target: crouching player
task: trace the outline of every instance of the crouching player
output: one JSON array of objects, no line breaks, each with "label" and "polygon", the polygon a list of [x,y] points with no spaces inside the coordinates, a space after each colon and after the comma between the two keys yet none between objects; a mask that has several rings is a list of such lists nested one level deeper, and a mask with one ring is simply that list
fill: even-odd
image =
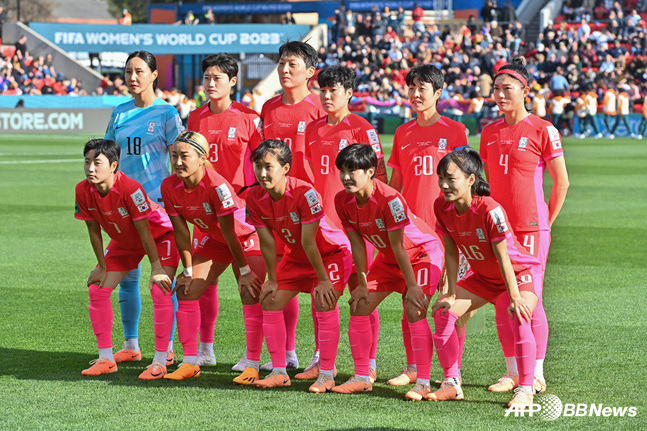
[{"label": "crouching player", "polygon": [[[155,354],[152,364],[140,374],[139,379],[157,379],[162,377],[166,369],[166,357],[174,316],[171,295],[172,283],[179,259],[173,236],[172,226],[167,215],[159,205],[148,198],[141,185],[118,170],[121,149],[114,140],[94,139],[86,143],[84,150],[86,179],[76,185],[76,200],[75,217],[86,222],[92,247],[99,265],[91,272],[87,282],[90,300],[89,312],[93,330],[96,336],[99,350],[99,359],[91,362],[92,366],[82,371],[82,375],[99,375],[118,371],[112,349],[113,312],[110,297],[111,293],[128,273],[137,268],[144,255],[148,255],[151,266],[149,286],[153,300],[154,314]],[[112,238],[104,252],[101,229]]]},{"label": "crouching player", "polygon": [[[539,260],[532,256],[516,241],[505,212],[501,206],[489,196],[490,190],[481,173],[483,164],[477,152],[468,148],[448,154],[440,161],[437,168],[440,189],[443,195],[436,200],[434,208],[437,219],[437,230],[443,237],[445,245],[445,260],[448,282],[448,293],[440,297],[432,308],[436,328],[434,339],[439,358],[445,377],[440,389],[426,397],[437,401],[463,399],[458,372],[459,351],[455,324],[456,320],[466,313],[479,308],[489,302],[494,304],[503,299],[508,302],[508,325],[514,337],[516,359],[519,372],[519,387],[509,405],[532,405],[534,369],[536,346],[530,322],[541,291],[542,268]],[[471,268],[457,284],[458,256],[459,248],[467,258]]]},{"label": "crouching player", "polygon": [[[345,190],[338,193],[335,198],[336,209],[352,245],[352,253],[360,284],[352,293],[350,301],[351,313],[348,332],[352,355],[355,363],[355,375],[344,384],[333,388],[332,392],[351,393],[373,390],[369,378],[369,354],[372,342],[370,316],[374,309],[392,292],[398,292],[403,296],[404,310],[408,319],[417,370],[417,380],[415,386],[405,395],[408,400],[421,400],[430,393],[430,370],[433,348],[431,331],[426,317],[429,300],[439,283],[442,264],[442,244],[430,227],[410,212],[405,201],[399,193],[379,180],[374,179],[378,159],[371,146],[356,144],[344,148],[335,159]],[[371,266],[367,267],[365,238],[378,249],[378,254]]]},{"label": "crouching player", "polygon": [[[320,196],[308,182],[287,175],[291,168],[292,154],[287,144],[279,140],[265,140],[252,153],[255,174],[260,186],[250,187],[247,197],[247,220],[256,227],[260,240],[261,250],[267,269],[267,281],[263,284],[260,296],[263,312],[263,330],[274,369],[265,379],[256,381],[255,386],[268,388],[291,385],[286,370],[286,330],[283,309],[299,292],[310,294],[315,304],[320,346],[320,371],[317,379],[309,389],[313,393],[327,392],[334,387],[335,363],[340,335],[339,309],[337,303],[350,276],[352,261],[349,242],[341,230],[331,228],[325,219]],[[275,233],[285,245],[285,254],[277,266]]]},{"label": "crouching player", "polygon": [[[265,268],[259,255],[258,240],[252,227],[241,222],[245,212],[231,185],[215,171],[206,167],[209,148],[206,138],[197,132],[183,132],[176,138],[171,151],[171,160],[175,173],[164,180],[161,187],[162,197],[168,210],[184,269],[178,276],[176,286],[179,305],[177,315],[179,339],[183,346],[183,362],[177,370],[163,377],[167,379],[180,380],[199,376],[201,372],[198,363],[198,335],[201,317],[199,299],[209,286],[213,285],[221,273],[234,261],[233,269],[238,281],[244,314],[248,351],[246,372],[233,380],[238,384],[252,384],[257,377],[262,345],[262,314],[258,303],[259,277],[264,277]],[[199,230],[201,236],[194,249],[191,248],[191,235],[186,221],[193,223]]]}]

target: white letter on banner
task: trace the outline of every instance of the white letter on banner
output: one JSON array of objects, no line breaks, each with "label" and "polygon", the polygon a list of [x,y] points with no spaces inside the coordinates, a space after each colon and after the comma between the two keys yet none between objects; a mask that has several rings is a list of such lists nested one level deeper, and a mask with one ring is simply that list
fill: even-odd
[{"label": "white letter on banner", "polygon": [[195,44],[198,45],[204,45],[206,40],[206,36],[204,34],[200,33],[199,33],[195,35]]},{"label": "white letter on banner", "polygon": [[154,43],[153,35],[150,33],[145,33],[144,35],[144,39],[143,44],[146,45],[150,46],[151,45]]}]

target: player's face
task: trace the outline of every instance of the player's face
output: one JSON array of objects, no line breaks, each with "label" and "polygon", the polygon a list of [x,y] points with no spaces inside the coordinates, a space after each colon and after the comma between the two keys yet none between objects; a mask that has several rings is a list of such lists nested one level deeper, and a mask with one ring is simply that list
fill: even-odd
[{"label": "player's face", "polygon": [[502,112],[513,112],[520,109],[523,105],[526,96],[528,95],[529,91],[528,87],[523,88],[520,81],[507,74],[501,74],[496,79],[493,88],[493,94],[496,104]]},{"label": "player's face", "polygon": [[298,56],[289,54],[282,57],[279,62],[277,69],[281,86],[286,89],[290,89],[299,87],[307,83],[310,78],[314,75],[315,67],[307,67],[303,59]]},{"label": "player's face", "polygon": [[432,83],[422,82],[417,78],[415,78],[411,86],[408,86],[408,98],[414,112],[423,112],[436,107],[436,103],[442,92],[442,88],[434,91]]},{"label": "player's face", "polygon": [[233,77],[230,79],[228,75],[224,73],[216,66],[211,66],[206,69],[203,75],[203,84],[208,96],[212,100],[219,100],[230,97],[231,92],[237,81],[237,77]]},{"label": "player's face", "polygon": [[343,167],[340,171],[340,179],[346,192],[356,194],[366,189],[372,182],[372,178],[375,172],[375,168],[369,168],[368,170],[358,169],[352,169]]},{"label": "player's face", "polygon": [[475,177],[472,173],[469,177],[452,162],[448,165],[446,172],[439,174],[439,186],[445,200],[451,202],[465,199],[471,196],[471,186],[475,181]]},{"label": "player's face", "polygon": [[347,107],[349,101],[352,95],[352,89],[345,89],[341,84],[337,83],[334,86],[321,88],[320,97],[323,108],[328,113],[335,113],[340,111]]},{"label": "player's face", "polygon": [[172,145],[170,156],[172,166],[177,176],[182,179],[189,178],[201,169],[205,162],[205,157],[199,155],[197,151],[189,144],[184,142],[177,142]]},{"label": "player's face", "polygon": [[130,59],[126,65],[124,79],[130,90],[133,95],[136,95],[146,91],[153,91],[153,83],[158,75],[158,71],[152,71],[144,60],[135,56],[134,58]]},{"label": "player's face", "polygon": [[270,151],[262,158],[254,162],[254,172],[257,180],[262,188],[266,190],[274,190],[278,186],[284,184],[285,180],[285,177],[289,171],[290,165],[281,166],[276,156]]},{"label": "player's face", "polygon": [[103,154],[96,155],[96,150],[89,150],[85,157],[84,166],[85,174],[89,182],[95,185],[103,183],[113,175],[118,165],[116,161],[111,164],[106,156]]}]

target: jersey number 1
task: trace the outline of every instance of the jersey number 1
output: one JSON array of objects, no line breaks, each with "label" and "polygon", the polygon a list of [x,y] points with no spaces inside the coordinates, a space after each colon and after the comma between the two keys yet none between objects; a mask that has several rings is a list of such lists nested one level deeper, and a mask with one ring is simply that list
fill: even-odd
[{"label": "jersey number 1", "polygon": [[139,137],[134,137],[132,140],[132,144],[131,142],[131,138],[127,137],[128,152],[126,153],[129,155],[140,155],[141,153],[141,138]]}]

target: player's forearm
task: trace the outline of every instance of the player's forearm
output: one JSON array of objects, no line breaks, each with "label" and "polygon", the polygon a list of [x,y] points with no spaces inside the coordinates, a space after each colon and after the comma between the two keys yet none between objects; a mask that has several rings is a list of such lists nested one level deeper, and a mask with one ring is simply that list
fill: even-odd
[{"label": "player's forearm", "polygon": [[402,272],[405,282],[407,286],[416,286],[417,282],[414,273],[411,262],[402,244],[399,244],[392,248],[399,267]]},{"label": "player's forearm", "polygon": [[238,238],[232,230],[227,229],[222,231],[225,239],[228,245],[233,257],[235,262],[240,269],[248,265],[248,263],[242,246]]},{"label": "player's forearm", "polygon": [[456,285],[458,277],[458,269],[459,263],[458,252],[455,246],[452,248],[446,246],[445,251],[445,262],[447,282],[448,287],[446,292],[450,295],[455,295],[456,291]]},{"label": "player's forearm", "polygon": [[492,244],[493,250],[496,257],[508,294],[510,298],[518,298],[520,295],[515,273],[509,256],[507,250],[507,244],[505,239]]},{"label": "player's forearm", "polygon": [[315,242],[306,241],[306,243],[301,243],[307,256],[317,275],[318,281],[330,281],[327,272],[326,274],[325,266],[322,259],[321,255],[317,247]]},{"label": "player's forearm", "polygon": [[268,280],[275,281],[277,280],[277,273],[276,268],[277,264],[276,243],[273,236],[270,233],[269,238],[262,238],[259,231],[260,250],[266,267],[267,277]]},{"label": "player's forearm", "polygon": [[95,228],[88,225],[88,230],[91,244],[93,251],[97,259],[98,266],[104,269],[106,268],[104,253],[103,242],[101,231],[98,226]]},{"label": "player's forearm", "polygon": [[563,180],[554,181],[551,191],[551,195],[549,201],[549,224],[551,227],[554,222],[559,214],[564,203],[567,193],[570,184],[567,178]]},{"label": "player's forearm", "polygon": [[161,266],[157,249],[156,245],[148,224],[148,219],[142,219],[134,222],[135,226],[138,231],[139,235],[141,239],[142,245],[149,259],[151,266],[152,270],[156,270],[161,269]]},{"label": "player's forearm", "polygon": [[388,178],[387,171],[385,163],[384,158],[380,158],[382,159],[378,159],[377,164],[375,175],[376,178],[386,184],[388,184]]}]

